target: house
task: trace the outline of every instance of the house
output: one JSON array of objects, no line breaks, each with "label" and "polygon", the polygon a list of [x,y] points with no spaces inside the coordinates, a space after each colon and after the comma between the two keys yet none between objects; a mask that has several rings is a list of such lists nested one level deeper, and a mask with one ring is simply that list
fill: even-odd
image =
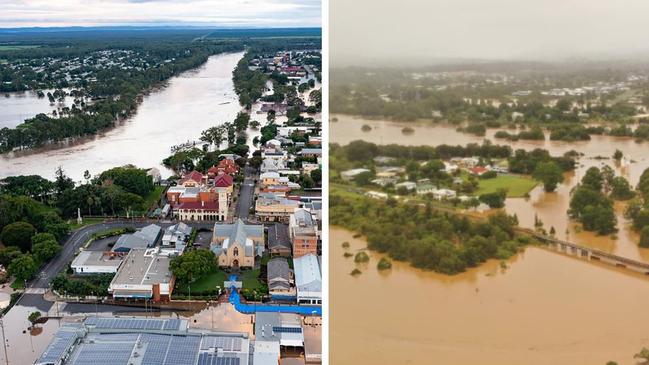
[{"label": "house", "polygon": [[226,159],[222,159],[224,160],[219,161],[218,165],[210,167],[208,170],[208,178],[213,178],[221,174],[226,174],[232,176],[238,174],[239,170],[239,166],[232,160]]},{"label": "house", "polygon": [[240,218],[233,224],[215,224],[214,227],[212,240],[210,249],[214,252],[217,257],[219,266],[222,267],[234,268],[243,267],[252,268],[255,264],[255,257],[263,255],[264,247],[264,234],[263,225],[246,225]]},{"label": "house", "polygon": [[287,169],[286,164],[285,166],[285,161],[281,159],[267,158],[262,161],[262,163],[260,167],[260,171],[261,173],[274,172],[282,171]]},{"label": "house", "polygon": [[398,181],[397,178],[393,177],[381,177],[371,181],[371,183],[384,187],[389,185],[393,185]]},{"label": "house", "polygon": [[395,184],[395,188],[397,189],[404,188],[407,190],[411,191],[416,190],[417,186],[417,185],[415,182],[407,181],[404,182],[403,182]]},{"label": "house", "polygon": [[368,191],[364,194],[367,196],[371,198],[378,199],[386,199],[388,198],[388,194],[382,192],[372,191]]},{"label": "house", "polygon": [[292,244],[294,257],[300,257],[310,253],[313,254],[317,254],[318,242],[319,238],[317,224],[310,211],[300,208],[294,211],[290,216],[289,221],[289,234]]},{"label": "house", "polygon": [[297,201],[283,197],[270,193],[260,193],[255,205],[255,214],[261,221],[268,222],[287,222],[290,216],[296,208],[298,208],[300,203]]},{"label": "house", "polygon": [[118,238],[112,249],[113,252],[117,252],[126,253],[133,249],[138,248],[143,249],[153,247],[159,238],[162,231],[161,227],[154,224],[151,224],[132,234],[124,234]]},{"label": "house", "polygon": [[320,258],[314,254],[308,254],[294,259],[294,267],[295,283],[297,291],[297,300],[299,304],[314,304],[318,305],[322,304],[322,285],[321,262]]},{"label": "house", "polygon": [[289,230],[288,225],[279,223],[275,223],[268,227],[267,235],[268,239],[267,245],[271,256],[282,256],[287,257],[291,256],[292,250],[292,244],[291,240],[289,236]]},{"label": "house", "polygon": [[173,289],[175,280],[169,268],[170,257],[159,254],[159,248],[134,248],[128,253],[109,286],[108,291],[115,299],[150,299],[155,302],[165,302],[170,300]]},{"label": "house", "polygon": [[416,192],[418,195],[422,195],[431,194],[437,189],[431,184],[418,184],[416,188]]},{"label": "house", "polygon": [[438,200],[451,199],[455,198],[457,195],[456,191],[448,189],[435,189],[432,193],[434,198]]},{"label": "house", "polygon": [[481,176],[490,170],[485,167],[481,166],[476,166],[471,168],[470,167],[469,172],[472,174],[477,176]]},{"label": "house", "polygon": [[162,246],[173,246],[178,243],[182,243],[187,242],[192,233],[192,227],[189,226],[182,222],[181,222],[166,228],[163,236],[162,237]]},{"label": "house", "polygon": [[193,171],[189,173],[183,176],[183,177],[178,183],[178,185],[185,187],[197,187],[203,184],[205,177],[200,172],[196,171]]},{"label": "house", "polygon": [[267,266],[267,283],[271,296],[295,296],[295,289],[293,283],[293,274],[289,267],[287,259],[282,257],[275,257],[268,261]]},{"label": "house", "polygon": [[362,168],[356,168],[358,169],[353,169],[344,171],[340,173],[342,179],[346,181],[350,181],[352,180],[358,176],[364,173],[368,173],[371,171],[370,170]]},{"label": "house", "polygon": [[83,250],[75,257],[70,266],[76,275],[109,273],[116,273],[122,262],[122,258],[118,255],[114,255],[108,254],[102,251],[91,251]]},{"label": "house", "polygon": [[297,153],[303,157],[311,158],[315,158],[323,156],[322,155],[322,149],[320,148],[305,148],[300,151]]},{"label": "house", "polygon": [[451,174],[457,171],[459,167],[455,164],[448,162],[444,161],[444,170],[447,174]]}]

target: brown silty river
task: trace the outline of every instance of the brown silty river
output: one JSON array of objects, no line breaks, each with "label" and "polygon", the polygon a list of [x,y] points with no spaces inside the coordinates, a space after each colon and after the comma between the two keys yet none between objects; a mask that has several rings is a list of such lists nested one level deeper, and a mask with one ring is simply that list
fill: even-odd
[{"label": "brown silty river", "polygon": [[[633,259],[649,262],[649,249],[638,248],[639,237],[631,228],[624,216],[625,203],[617,203],[616,208],[619,230],[615,236],[599,236],[590,232],[582,231],[575,223],[568,220],[567,214],[571,189],[579,182],[587,169],[593,166],[601,167],[606,164],[614,168],[617,174],[626,177],[632,186],[636,185],[642,172],[649,167],[649,143],[637,143],[631,138],[600,136],[592,136],[591,141],[579,142],[565,142],[548,140],[542,141],[520,141],[514,142],[493,138],[496,129],[489,129],[485,137],[480,137],[455,131],[457,126],[428,123],[401,123],[382,120],[368,120],[342,115],[334,115],[339,121],[330,123],[330,142],[344,145],[355,140],[363,140],[379,144],[422,145],[465,145],[469,143],[481,143],[487,138],[495,144],[510,145],[514,149],[531,150],[535,148],[547,149],[551,155],[558,156],[571,150],[575,150],[585,155],[578,160],[578,168],[573,172],[567,174],[563,183],[552,193],[545,193],[541,184],[532,190],[529,198],[507,198],[505,209],[509,214],[517,214],[521,226],[533,228],[535,213],[543,223],[545,229],[555,228],[557,237]],[[620,166],[611,157],[617,148],[631,161],[627,166]],[[403,134],[401,130],[406,125],[414,129],[414,133]],[[368,132],[364,132],[360,129],[365,123],[373,128]],[[608,159],[596,159],[596,157],[605,157]]]},{"label": "brown silty river", "polygon": [[[363,238],[354,238],[351,232],[333,226],[330,230],[330,343],[332,364],[519,364],[603,364],[612,360],[622,364],[636,364],[632,356],[644,346],[649,346],[649,312],[645,309],[649,300],[649,281],[647,277],[535,247],[530,247],[507,262],[507,270],[494,260],[459,275],[447,276],[412,268],[409,264],[394,262],[391,270],[381,273],[375,268],[381,254],[370,252],[370,264],[358,265],[343,256],[342,242],[350,242],[349,253],[367,247]],[[647,155],[649,144],[635,143],[632,139],[595,136],[588,142],[520,141],[510,142],[493,138],[494,129],[483,138],[457,132],[453,126],[424,123],[407,123],[416,132],[406,135],[400,131],[406,124],[382,120],[365,120],[337,114],[338,122],[330,122],[330,142],[344,145],[358,139],[381,144],[425,145],[481,143],[486,137],[496,144],[509,144],[515,149],[545,148],[556,156],[573,149],[584,154],[576,171],[569,174],[555,193],[545,193],[540,185],[530,193],[530,198],[509,198],[505,208],[510,215],[516,213],[522,226],[532,227],[536,213],[547,229],[554,225],[558,237],[649,263],[649,250],[637,247],[638,238],[623,218],[624,204],[617,204],[619,232],[616,237],[604,237],[581,231],[566,218],[570,191],[589,167],[608,164],[635,185],[642,171],[649,166]],[[610,159],[593,159],[597,156],[610,157],[617,148],[634,162],[622,169]],[[356,266],[363,272],[355,277],[349,274]],[[363,124],[371,125],[372,131],[360,131]]]},{"label": "brown silty river", "polygon": [[[393,269],[380,273],[376,267],[381,254],[369,252],[371,258],[369,264],[355,264],[352,258],[344,258],[341,244],[346,241],[350,243],[348,251],[354,253],[367,246],[363,238],[353,238],[353,233],[333,226],[330,230],[330,363],[338,365],[427,364],[452,365],[481,364],[491,365],[514,364],[539,365],[603,365],[612,359],[620,364],[636,364],[632,356],[649,343],[649,312],[646,307],[649,302],[649,281],[644,276],[548,251],[542,248],[530,247],[507,262],[508,269],[502,269],[495,259],[479,267],[456,276],[448,276],[415,269],[405,263],[393,262]],[[358,277],[349,274],[356,267],[363,271]]]},{"label": "brown silty river", "polygon": [[[201,131],[210,127],[232,121],[241,109],[232,83],[232,72],[244,53],[232,53],[212,56],[204,65],[171,78],[164,84],[146,94],[134,115],[120,125],[96,136],[79,139],[67,145],[56,145],[30,151],[0,155],[0,178],[7,176],[37,174],[52,180],[58,166],[62,166],[66,173],[76,181],[82,181],[85,169],[93,175],[114,167],[131,164],[144,168],[156,167],[161,170],[163,176],[168,176],[172,173],[161,165],[163,159],[171,154],[170,147],[189,141],[196,141],[200,136]],[[0,100],[0,107],[17,109],[18,105],[10,103],[11,99]],[[34,106],[43,104],[43,100],[34,100]],[[4,114],[11,112],[5,109]]]}]

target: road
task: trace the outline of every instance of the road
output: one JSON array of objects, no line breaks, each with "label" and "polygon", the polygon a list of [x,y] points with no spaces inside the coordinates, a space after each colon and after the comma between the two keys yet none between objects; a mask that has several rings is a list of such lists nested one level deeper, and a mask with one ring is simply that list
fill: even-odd
[{"label": "road", "polygon": [[113,228],[118,228],[132,226],[140,228],[150,223],[112,222],[85,226],[78,230],[73,232],[68,238],[64,244],[60,253],[41,269],[40,273],[37,276],[30,284],[29,289],[39,288],[46,289],[53,278],[71,262],[75,254],[83,244],[87,242],[91,235],[98,232]]},{"label": "road", "polygon": [[240,187],[240,191],[235,214],[239,218],[245,221],[248,220],[250,208],[252,207],[254,201],[253,199],[254,195],[255,183],[255,178],[257,177],[256,170],[248,165],[244,169],[244,180]]}]

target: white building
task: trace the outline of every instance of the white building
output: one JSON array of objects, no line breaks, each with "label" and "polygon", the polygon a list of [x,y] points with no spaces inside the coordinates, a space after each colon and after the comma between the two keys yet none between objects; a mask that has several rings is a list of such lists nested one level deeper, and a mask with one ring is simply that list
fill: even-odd
[{"label": "white building", "polygon": [[310,253],[294,259],[294,265],[295,283],[297,290],[297,300],[299,304],[322,304],[322,278],[320,257]]},{"label": "white building", "polygon": [[353,169],[341,172],[341,176],[343,180],[349,181],[361,174],[364,173],[370,172],[370,170],[362,168],[356,168],[358,169]]},{"label": "white building", "polygon": [[102,251],[81,251],[75,258],[71,264],[71,268],[73,269],[74,273],[79,275],[88,274],[115,273],[117,272],[122,260],[119,256],[115,255],[106,254]]}]

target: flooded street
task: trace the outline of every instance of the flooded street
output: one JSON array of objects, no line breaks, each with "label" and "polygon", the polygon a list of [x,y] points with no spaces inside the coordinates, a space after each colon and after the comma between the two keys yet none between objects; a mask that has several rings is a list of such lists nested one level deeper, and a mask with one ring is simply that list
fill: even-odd
[{"label": "flooded street", "polygon": [[[442,144],[463,145],[470,143],[481,143],[487,138],[495,144],[510,145],[514,149],[531,150],[537,148],[547,149],[555,157],[571,150],[575,150],[585,155],[579,159],[577,170],[566,175],[564,182],[552,193],[545,193],[541,185],[531,190],[529,198],[508,198],[505,209],[508,213],[517,215],[521,226],[533,228],[535,213],[543,223],[545,229],[555,228],[557,237],[633,259],[649,262],[649,249],[638,248],[639,239],[624,217],[625,203],[616,203],[616,210],[619,231],[616,236],[598,236],[591,232],[583,231],[567,217],[571,189],[579,182],[587,169],[593,166],[601,167],[606,164],[612,167],[618,175],[626,177],[632,186],[636,185],[642,172],[649,167],[649,143],[637,143],[631,138],[625,138],[605,136],[593,136],[590,141],[571,142],[551,141],[546,137],[546,141],[518,141],[514,142],[493,138],[496,130],[490,128],[484,138],[456,131],[456,126],[426,122],[406,124],[382,120],[366,120],[344,115],[334,115],[339,120],[330,124],[330,142],[344,144],[360,139],[378,144],[427,145],[433,146]],[[632,162],[627,166],[621,166],[611,158],[617,148]],[[404,135],[401,130],[406,125],[414,129],[414,133]],[[373,128],[368,132],[364,132],[360,129],[365,123]]]},{"label": "flooded street", "polygon": [[[346,241],[350,243],[348,251],[353,253],[367,246],[362,238],[354,239],[351,232],[333,226],[330,230],[330,294],[331,316],[330,331],[331,363],[343,365],[360,363],[373,364],[422,364],[461,365],[470,364],[583,365],[604,364],[612,359],[620,364],[635,364],[633,357],[649,340],[649,312],[645,309],[649,299],[649,282],[647,278],[533,247],[509,260],[506,270],[501,269],[498,261],[491,261],[476,269],[454,276],[446,276],[412,268],[406,263],[393,262],[393,269],[380,273],[376,268],[380,254],[369,252],[371,258],[368,264],[355,264],[352,258],[344,258],[341,244]],[[349,274],[357,266],[363,273],[355,277]]]},{"label": "flooded street", "polygon": [[89,137],[65,147],[50,147],[32,152],[0,156],[0,178],[13,175],[38,174],[49,179],[53,179],[56,168],[61,165],[66,173],[76,181],[82,180],[85,169],[94,175],[112,167],[130,164],[145,168],[157,167],[161,170],[163,177],[169,176],[171,172],[162,167],[161,160],[170,155],[170,147],[184,142],[197,140],[202,130],[212,126],[232,121],[240,110],[237,96],[233,88],[232,73],[238,61],[243,57],[243,53],[214,55],[201,67],[172,78],[164,86],[145,95],[135,115],[118,127],[94,137]]}]

